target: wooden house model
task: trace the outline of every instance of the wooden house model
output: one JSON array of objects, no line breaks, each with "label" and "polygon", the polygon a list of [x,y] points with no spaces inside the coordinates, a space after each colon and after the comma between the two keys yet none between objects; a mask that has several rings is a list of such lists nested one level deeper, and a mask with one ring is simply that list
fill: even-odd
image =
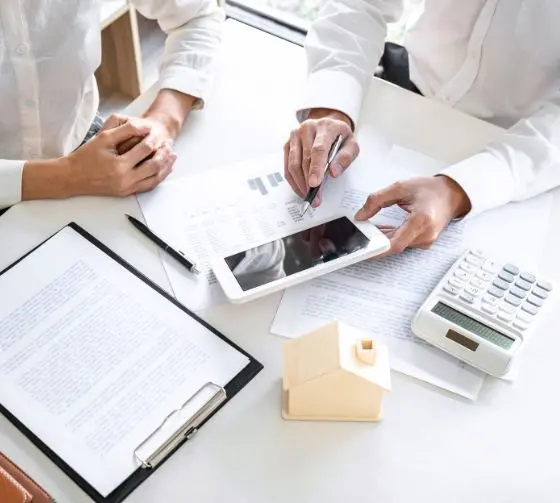
[{"label": "wooden house model", "polygon": [[383,398],[391,388],[391,382],[388,349],[384,346],[376,343],[370,336],[355,328],[339,322],[332,322],[316,330],[288,341],[284,345],[284,369],[282,399],[282,414],[285,419],[302,420],[369,421],[380,421],[383,416]]}]

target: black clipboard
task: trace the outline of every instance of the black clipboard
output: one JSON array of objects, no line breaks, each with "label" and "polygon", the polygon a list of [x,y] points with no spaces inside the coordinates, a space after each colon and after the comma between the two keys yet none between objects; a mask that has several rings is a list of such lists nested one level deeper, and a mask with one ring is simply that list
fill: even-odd
[{"label": "black clipboard", "polygon": [[140,465],[138,469],[106,497],[102,495],[20,421],[0,403],[0,412],[41,451],[78,486],[91,498],[97,503],[120,503],[126,498],[148,478],[200,428],[259,373],[264,368],[262,364],[245,351],[180,303],[130,264],[73,221],[68,224],[6,268],[0,272],[2,275],[30,255],[66,227],[71,228],[157,292],[183,311],[215,335],[227,343],[249,359],[249,363],[223,388],[208,382],[206,386],[215,386],[216,390],[211,399],[205,404],[208,408],[200,411],[195,424],[186,424],[180,435],[174,434],[157,458],[157,462],[150,463],[149,460],[141,460],[137,458]]}]

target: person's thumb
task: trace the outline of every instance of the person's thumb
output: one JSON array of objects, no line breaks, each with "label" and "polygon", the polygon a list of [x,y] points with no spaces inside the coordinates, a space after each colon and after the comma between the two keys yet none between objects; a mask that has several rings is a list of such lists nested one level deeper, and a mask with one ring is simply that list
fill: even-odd
[{"label": "person's thumb", "polygon": [[359,155],[359,147],[357,142],[352,139],[347,142],[343,147],[340,152],[336,155],[331,165],[330,170],[332,176],[335,177],[340,176],[351,164]]}]

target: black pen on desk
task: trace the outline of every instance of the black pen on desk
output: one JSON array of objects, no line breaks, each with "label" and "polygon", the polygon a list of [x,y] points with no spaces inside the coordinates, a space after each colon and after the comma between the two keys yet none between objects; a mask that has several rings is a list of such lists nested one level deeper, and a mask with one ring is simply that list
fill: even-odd
[{"label": "black pen on desk", "polygon": [[194,263],[188,260],[182,252],[173,248],[155,234],[144,224],[134,217],[127,214],[128,220],[143,234],[186,268],[193,273],[198,274],[199,272]]},{"label": "black pen on desk", "polygon": [[303,203],[303,208],[301,212],[301,216],[304,216],[307,211],[311,206],[321,187],[328,173],[328,170],[332,162],[338,153],[343,143],[343,136],[339,134],[331,146],[328,156],[323,175],[323,181],[316,187],[310,188],[306,197]]}]

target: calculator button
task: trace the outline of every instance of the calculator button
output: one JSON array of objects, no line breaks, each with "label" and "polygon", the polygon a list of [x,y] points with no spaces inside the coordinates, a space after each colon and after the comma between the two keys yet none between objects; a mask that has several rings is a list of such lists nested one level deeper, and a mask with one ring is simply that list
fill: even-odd
[{"label": "calculator button", "polygon": [[499,304],[500,303],[500,299],[496,297],[489,295],[485,295],[482,299],[483,302],[490,305],[495,306]]},{"label": "calculator button", "polygon": [[483,289],[486,287],[486,282],[476,278],[472,278],[470,282],[471,284],[472,285],[476,287],[476,288]]},{"label": "calculator button", "polygon": [[508,322],[512,321],[513,317],[513,315],[505,312],[502,310],[500,310],[497,315],[498,319]]},{"label": "calculator button", "polygon": [[521,309],[526,312],[532,315],[536,315],[538,313],[538,309],[537,307],[526,302],[522,305]]},{"label": "calculator button", "polygon": [[489,281],[494,277],[493,274],[480,270],[476,273],[476,277],[477,277],[485,281]]},{"label": "calculator button", "polygon": [[517,287],[527,291],[531,288],[531,283],[523,279],[519,279],[515,282],[515,286],[517,286]]},{"label": "calculator button", "polygon": [[494,286],[502,290],[506,290],[509,288],[510,284],[498,278],[496,278],[493,283]]},{"label": "calculator button", "polygon": [[480,257],[475,256],[471,254],[469,254],[465,259],[466,262],[475,266],[479,267],[483,263],[483,259]]},{"label": "calculator button", "polygon": [[443,290],[447,292],[452,295],[457,295],[461,289],[449,284],[448,284],[443,287]]},{"label": "calculator button", "polygon": [[496,273],[499,269],[499,265],[495,262],[490,260],[486,260],[484,264],[482,266],[482,270],[483,270],[490,273]]},{"label": "calculator button", "polygon": [[466,272],[460,269],[459,269],[454,272],[454,274],[455,276],[461,279],[466,280],[471,276]]},{"label": "calculator button", "polygon": [[511,286],[510,293],[513,295],[522,299],[526,296],[527,292],[521,289],[514,286],[512,288]]},{"label": "calculator button", "polygon": [[530,295],[527,299],[527,302],[537,307],[542,307],[543,305],[543,300],[538,297],[534,295]]},{"label": "calculator button", "polygon": [[493,296],[498,298],[502,298],[505,294],[504,290],[502,290],[493,286],[488,289],[488,293]]},{"label": "calculator button", "polygon": [[514,276],[510,273],[504,270],[503,270],[498,274],[499,278],[509,283],[512,283],[514,280]]},{"label": "calculator button", "polygon": [[512,264],[507,264],[503,266],[503,270],[515,276],[516,275],[520,272],[518,267]]},{"label": "calculator button", "polygon": [[513,306],[505,303],[504,304],[500,306],[500,309],[505,312],[510,314],[514,314],[515,313],[517,309]]},{"label": "calculator button", "polygon": [[475,297],[479,295],[480,293],[480,289],[477,288],[472,286],[468,286],[466,287],[465,288],[465,292]]},{"label": "calculator button", "polygon": [[460,299],[470,304],[474,303],[475,298],[472,295],[465,292],[460,295]]},{"label": "calculator button", "polygon": [[518,328],[518,329],[523,331],[527,329],[530,326],[527,324],[520,320],[515,320],[513,323],[514,327]]},{"label": "calculator button", "polygon": [[532,274],[527,272],[523,272],[520,274],[520,278],[532,284],[533,283],[536,281],[536,277]]},{"label": "calculator button", "polygon": [[480,250],[471,250],[470,249],[469,254],[479,258],[484,258],[484,253]]},{"label": "calculator button", "polygon": [[552,285],[550,282],[546,281],[538,281],[537,284],[537,286],[546,291],[549,292],[552,290]]},{"label": "calculator button", "polygon": [[449,280],[449,284],[455,287],[460,289],[463,288],[464,284],[465,284],[464,281],[462,281],[455,277],[451,277]]},{"label": "calculator button", "polygon": [[477,268],[474,266],[465,262],[464,262],[460,264],[460,269],[462,269],[469,273],[471,273],[475,272]]},{"label": "calculator button", "polygon": [[533,316],[525,312],[521,311],[517,314],[517,318],[522,321],[528,323],[532,322],[533,320]]},{"label": "calculator button", "polygon": [[508,303],[514,306],[519,306],[521,303],[522,301],[523,300],[510,294],[507,294],[504,300]]},{"label": "calculator button", "polygon": [[481,308],[484,311],[488,313],[493,315],[496,314],[497,310],[497,307],[493,305],[486,303],[482,303]]},{"label": "calculator button", "polygon": [[532,290],[532,294],[542,299],[546,299],[548,296],[548,295],[547,291],[539,287],[537,287]]}]

